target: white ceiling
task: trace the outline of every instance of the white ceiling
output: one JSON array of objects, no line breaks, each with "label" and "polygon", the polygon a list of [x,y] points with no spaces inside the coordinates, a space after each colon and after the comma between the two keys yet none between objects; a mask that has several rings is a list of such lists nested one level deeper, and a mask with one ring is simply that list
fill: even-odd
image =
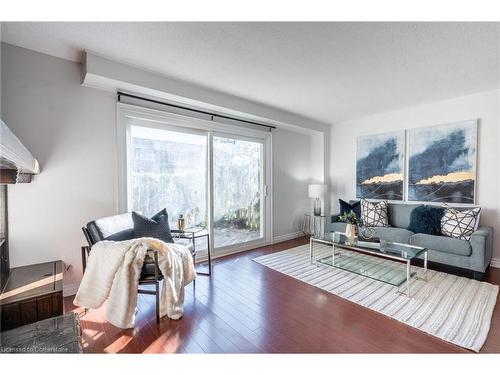
[{"label": "white ceiling", "polygon": [[63,23],[3,22],[2,27],[2,41],[12,44],[74,61],[80,61],[83,49],[88,49],[114,59],[244,98],[269,105],[327,123],[333,123],[361,116],[439,100],[500,87],[500,23],[227,23]]}]

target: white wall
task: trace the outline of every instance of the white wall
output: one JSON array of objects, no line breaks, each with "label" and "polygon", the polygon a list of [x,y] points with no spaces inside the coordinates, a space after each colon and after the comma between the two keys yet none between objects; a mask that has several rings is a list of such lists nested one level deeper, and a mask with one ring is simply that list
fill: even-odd
[{"label": "white wall", "polygon": [[[17,185],[9,187],[9,208],[10,254],[12,267],[57,259],[61,259],[75,267],[65,275],[65,292],[73,291],[81,277],[80,246],[85,243],[80,227],[91,219],[117,213],[117,194],[116,101],[115,94],[79,85],[82,65],[6,44],[2,44],[2,87],[3,91],[2,102],[3,117],[10,128],[40,162],[42,171],[31,184]],[[273,133],[274,205],[274,222],[275,236],[290,237],[297,231],[297,222],[308,209],[307,186],[309,182],[311,169],[311,134],[278,129]]]},{"label": "white wall", "polygon": [[308,197],[308,185],[311,179],[311,135],[298,133],[280,129],[276,129],[273,133],[273,230],[275,239],[280,240],[293,237],[300,229],[300,221],[303,217],[304,213],[310,212],[310,200]]},{"label": "white wall", "polygon": [[346,200],[355,198],[355,168],[356,136],[361,135],[379,133],[392,130],[429,126],[463,120],[479,118],[478,164],[477,169],[477,204],[483,208],[481,219],[481,224],[490,225],[495,228],[494,245],[494,258],[500,259],[500,133],[500,89],[433,103],[369,116],[333,125],[331,135],[331,148],[330,171],[332,207],[332,212],[336,212],[338,208],[338,197]]},{"label": "white wall", "polygon": [[3,100],[3,117],[10,128],[40,162],[42,171],[31,184],[20,184],[9,187],[10,262],[12,267],[57,259],[61,259],[75,267],[65,277],[65,284],[71,285],[79,280],[81,275],[80,246],[85,243],[80,227],[92,218],[108,215],[115,212],[117,185],[115,118],[115,98],[113,94],[80,86],[81,65],[9,45],[2,44]]}]

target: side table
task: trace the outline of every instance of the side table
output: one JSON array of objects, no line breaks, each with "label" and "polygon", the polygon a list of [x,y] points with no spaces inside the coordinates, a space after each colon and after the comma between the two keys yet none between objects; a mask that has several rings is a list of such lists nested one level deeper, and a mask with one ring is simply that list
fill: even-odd
[{"label": "side table", "polygon": [[313,236],[316,237],[320,237],[324,236],[328,216],[320,215],[304,214],[303,220],[302,222],[301,229],[304,234],[309,237]]},{"label": "side table", "polygon": [[209,233],[205,228],[190,228],[183,230],[171,230],[172,236],[173,234],[174,239],[189,239],[193,246],[192,256],[193,254],[193,259],[195,262],[196,254],[196,246],[195,241],[197,238],[201,238],[206,237],[207,243],[208,265],[208,272],[197,272],[197,274],[211,276],[211,247]]}]

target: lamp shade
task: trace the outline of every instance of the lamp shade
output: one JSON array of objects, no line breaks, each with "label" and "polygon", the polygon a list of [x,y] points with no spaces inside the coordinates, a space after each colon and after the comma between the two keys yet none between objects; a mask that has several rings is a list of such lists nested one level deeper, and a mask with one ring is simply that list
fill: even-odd
[{"label": "lamp shade", "polygon": [[321,198],[324,196],[326,188],[326,185],[320,184],[310,184],[308,187],[308,192],[309,198]]}]

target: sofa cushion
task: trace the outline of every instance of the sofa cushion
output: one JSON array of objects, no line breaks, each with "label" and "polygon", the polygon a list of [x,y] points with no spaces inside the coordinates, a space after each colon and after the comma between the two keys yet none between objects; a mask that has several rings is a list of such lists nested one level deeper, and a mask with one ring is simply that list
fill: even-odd
[{"label": "sofa cushion", "polygon": [[411,231],[416,233],[420,233],[432,235],[441,235],[441,219],[443,215],[444,211],[444,207],[432,206],[420,206],[413,209],[410,216],[410,224],[407,229]]},{"label": "sofa cushion", "polygon": [[[386,241],[393,242],[404,243],[408,244],[410,238],[414,233],[408,230],[403,228],[385,227],[367,227],[368,230],[374,234],[372,235]],[[362,227],[360,230],[360,239],[362,239],[363,229]]]},{"label": "sofa cushion", "polygon": [[415,208],[423,206],[422,204],[415,204],[393,203],[388,203],[388,214],[389,224],[391,227],[406,228],[410,225],[410,220],[411,214]]},{"label": "sofa cushion", "polygon": [[419,233],[410,236],[410,244],[441,252],[458,255],[465,256],[471,256],[472,250],[469,241],[453,238],[442,236],[437,236]]}]

